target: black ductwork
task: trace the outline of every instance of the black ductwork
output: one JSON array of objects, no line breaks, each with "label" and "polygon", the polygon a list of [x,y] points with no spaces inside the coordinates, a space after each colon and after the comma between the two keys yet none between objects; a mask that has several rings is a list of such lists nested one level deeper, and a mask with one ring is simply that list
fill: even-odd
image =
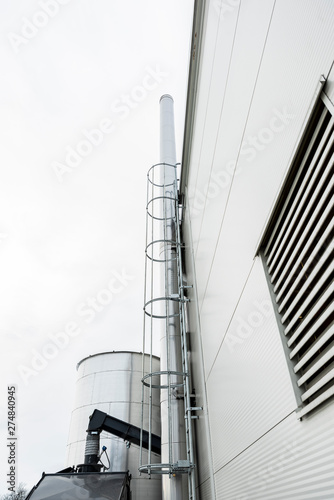
[{"label": "black ductwork", "polygon": [[[149,445],[149,433],[133,425],[118,419],[98,410],[94,410],[93,414],[91,415],[87,432],[90,433],[99,433],[103,430],[119,437],[136,445],[140,445],[141,439],[141,433],[142,435],[142,444],[143,448],[148,449]],[[161,454],[161,438],[153,433],[151,435],[151,449],[154,453]]]}]

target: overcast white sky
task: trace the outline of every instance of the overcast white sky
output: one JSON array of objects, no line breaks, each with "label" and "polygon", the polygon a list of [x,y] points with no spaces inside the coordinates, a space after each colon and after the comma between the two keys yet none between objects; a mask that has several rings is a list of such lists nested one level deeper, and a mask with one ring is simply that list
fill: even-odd
[{"label": "overcast white sky", "polygon": [[174,96],[178,161],[181,159],[193,0],[17,0],[13,2],[0,0],[1,36],[0,122],[1,172],[0,189],[0,251],[1,405],[0,494],[7,492],[6,475],[9,470],[7,440],[7,386],[15,383],[17,390],[17,479],[30,487],[38,482],[43,472],[55,472],[63,468],[76,379],[76,362],[90,354],[113,350],[141,351],[145,230],[146,174],[150,166],[159,161],[159,97],[167,92]]}]

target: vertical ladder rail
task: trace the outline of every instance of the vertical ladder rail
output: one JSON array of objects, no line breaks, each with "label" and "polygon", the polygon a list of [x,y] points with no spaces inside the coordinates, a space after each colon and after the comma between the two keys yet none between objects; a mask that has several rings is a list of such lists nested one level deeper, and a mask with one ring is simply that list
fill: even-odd
[{"label": "vertical ladder rail", "polygon": [[[176,214],[177,241],[178,260],[177,258],[178,270],[178,283],[180,299],[180,326],[181,334],[182,360],[184,376],[184,398],[185,412],[186,434],[187,457],[190,464],[194,464],[195,458],[194,453],[193,430],[193,420],[192,411],[201,409],[203,408],[192,408],[190,397],[190,375],[188,359],[188,352],[186,324],[186,317],[185,304],[189,299],[186,298],[184,291],[184,284],[182,264],[182,244],[180,231],[179,208],[178,196],[177,195],[175,212]],[[195,469],[191,467],[188,473],[188,483],[189,499],[196,500]]]}]

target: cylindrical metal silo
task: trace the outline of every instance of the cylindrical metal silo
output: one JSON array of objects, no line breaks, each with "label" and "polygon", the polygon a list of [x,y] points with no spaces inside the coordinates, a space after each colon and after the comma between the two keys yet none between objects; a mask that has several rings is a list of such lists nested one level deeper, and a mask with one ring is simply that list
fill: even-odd
[{"label": "cylindrical metal silo", "polygon": [[[87,427],[89,422],[89,416],[97,409],[126,422],[139,427],[141,426],[142,372],[142,354],[131,352],[108,352],[90,356],[79,362],[77,366],[78,375],[74,408],[71,419],[67,450],[66,466],[82,464],[84,459]],[[133,444],[128,444],[118,437],[102,432],[100,446],[106,446],[111,465],[109,472],[129,471],[132,476],[131,484],[132,500],[156,500],[161,498],[161,476],[155,476],[150,479],[144,474],[140,476],[138,471],[139,459],[139,447]],[[153,402],[152,427],[152,433],[160,435],[160,407],[159,394],[157,393]],[[158,371],[160,367],[159,358],[153,357],[154,370]],[[160,462],[160,456],[153,454],[153,458],[156,462]],[[144,427],[148,428],[148,423],[144,421]],[[102,462],[107,463],[106,459],[102,457]]]}]

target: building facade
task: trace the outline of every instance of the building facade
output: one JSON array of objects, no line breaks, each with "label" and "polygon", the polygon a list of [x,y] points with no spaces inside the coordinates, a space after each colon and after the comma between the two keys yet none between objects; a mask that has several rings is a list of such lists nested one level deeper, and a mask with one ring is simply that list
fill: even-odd
[{"label": "building facade", "polygon": [[197,491],[200,499],[249,500],[334,498],[334,417],[333,384],[334,368],[333,291],[333,199],[334,5],[333,1],[241,0],[195,2],[180,192],[183,198],[182,230],[185,247],[185,265],[189,297],[188,312],[193,391],[196,395],[196,405],[204,408],[195,422],[197,457]]}]

